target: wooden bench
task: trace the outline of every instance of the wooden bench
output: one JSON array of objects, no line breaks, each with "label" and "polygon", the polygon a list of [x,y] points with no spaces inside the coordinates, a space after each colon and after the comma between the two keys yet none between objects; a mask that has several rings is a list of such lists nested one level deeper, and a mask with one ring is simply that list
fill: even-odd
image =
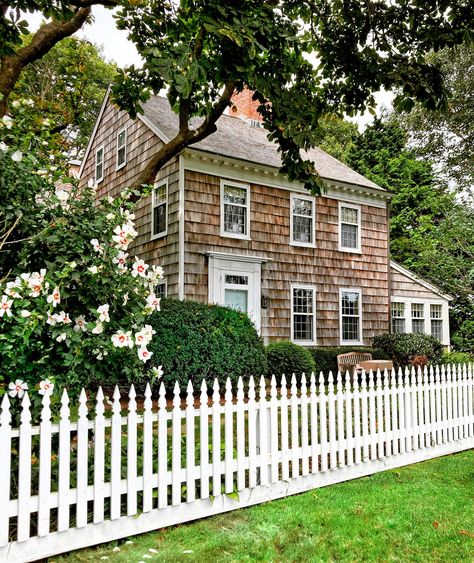
[{"label": "wooden bench", "polygon": [[348,352],[350,353],[341,354],[337,356],[338,370],[343,374],[348,370],[352,377],[355,366],[361,362],[368,361],[372,360],[372,354],[365,352]]}]

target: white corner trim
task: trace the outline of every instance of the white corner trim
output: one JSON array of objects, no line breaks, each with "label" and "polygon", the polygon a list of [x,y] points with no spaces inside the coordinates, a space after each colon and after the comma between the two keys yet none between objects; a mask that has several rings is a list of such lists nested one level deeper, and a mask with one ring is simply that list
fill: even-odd
[{"label": "white corner trim", "polygon": [[185,213],[185,179],[184,164],[182,155],[179,155],[178,160],[178,229],[178,298],[183,301],[185,294]]},{"label": "white corner trim", "polygon": [[448,294],[443,294],[440,289],[428,282],[419,277],[411,271],[402,266],[396,262],[390,259],[390,267],[417,283],[436,294],[442,298],[448,301],[453,301],[454,297]]},{"label": "white corner trim", "polygon": [[[341,346],[351,345],[358,346],[364,346],[363,329],[363,307],[362,288],[348,288],[344,287],[339,289],[339,320],[340,342]],[[343,292],[349,292],[358,293],[359,297],[359,340],[355,341],[351,341],[343,340],[342,332],[342,296]]]}]

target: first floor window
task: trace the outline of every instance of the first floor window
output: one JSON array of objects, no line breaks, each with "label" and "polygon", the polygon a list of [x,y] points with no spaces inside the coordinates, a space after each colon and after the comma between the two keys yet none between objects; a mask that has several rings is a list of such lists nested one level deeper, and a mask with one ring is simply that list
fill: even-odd
[{"label": "first floor window", "polygon": [[411,306],[412,328],[412,333],[425,333],[424,314],[424,303],[412,303]]},{"label": "first floor window", "polygon": [[167,182],[159,184],[154,188],[152,196],[152,236],[157,237],[165,235],[167,231]]},{"label": "first floor window", "polygon": [[249,187],[244,185],[230,184],[223,182],[221,186],[222,213],[221,226],[221,234],[238,238],[249,238]]},{"label": "first floor window", "polygon": [[341,342],[346,343],[357,343],[361,342],[361,294],[360,290],[344,289],[340,291],[341,336]]},{"label": "first floor window", "polygon": [[360,237],[360,207],[347,204],[340,204],[339,209],[339,249],[343,251],[356,252],[360,252],[361,248]]},{"label": "first floor window", "polygon": [[442,308],[442,304],[431,304],[430,309],[431,335],[435,337],[441,341],[443,337],[443,331]]},{"label": "first floor window", "polygon": [[307,196],[301,196],[291,195],[291,244],[303,246],[314,246],[315,218],[315,199]]},{"label": "first floor window", "polygon": [[406,333],[405,308],[405,303],[401,302],[393,302],[391,305],[391,315],[392,333]]},{"label": "first floor window", "polygon": [[167,296],[167,284],[166,280],[164,280],[157,284],[155,291],[155,294],[157,298],[166,298]]},{"label": "first floor window", "polygon": [[294,342],[315,344],[315,288],[311,287],[298,287],[294,286],[291,291],[292,321],[292,339]]},{"label": "first floor window", "polygon": [[116,166],[117,170],[125,166],[126,162],[126,134],[127,132],[125,127],[118,133],[117,138],[117,164]]},{"label": "first floor window", "polygon": [[96,152],[95,167],[95,182],[97,183],[104,179],[104,147],[100,147]]}]

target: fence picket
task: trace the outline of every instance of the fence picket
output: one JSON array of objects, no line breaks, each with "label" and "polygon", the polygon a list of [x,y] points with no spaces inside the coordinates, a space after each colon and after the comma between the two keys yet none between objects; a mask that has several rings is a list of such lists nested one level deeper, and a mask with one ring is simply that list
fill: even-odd
[{"label": "fence picket", "polygon": [[58,486],[58,532],[68,530],[70,522],[70,505],[69,501],[70,481],[71,468],[70,467],[70,449],[71,445],[70,438],[70,420],[69,397],[65,388],[61,397],[60,419],[59,426],[59,438],[58,453],[59,463]]},{"label": "fence picket", "polygon": [[468,436],[473,438],[474,434],[474,382],[473,375],[472,364],[467,365],[468,390]]},{"label": "fence picket", "polygon": [[306,378],[305,374],[303,372],[301,380],[301,439],[302,461],[302,475],[305,476],[309,474],[309,457],[310,453],[309,448],[309,440],[308,417],[308,400]]},{"label": "fence picket", "polygon": [[364,370],[362,370],[361,379],[361,415],[362,437],[362,459],[358,461],[366,462],[369,458],[369,449],[370,445],[369,430],[369,415],[368,400],[367,377],[368,373]]},{"label": "fence picket", "polygon": [[271,378],[270,395],[270,461],[271,465],[270,474],[270,483],[276,483],[279,477],[278,456],[278,404],[276,378],[273,374]]},{"label": "fence picket", "polygon": [[268,456],[269,452],[268,417],[266,395],[266,386],[263,374],[260,379],[259,394],[258,426],[258,437],[259,435],[258,444],[260,473],[260,484],[264,485],[268,484],[269,477],[268,476]]},{"label": "fence picket", "polygon": [[319,403],[320,419],[319,423],[320,433],[321,455],[321,471],[323,472],[328,470],[328,438],[327,415],[327,397],[325,387],[324,375],[320,371],[319,380],[319,390],[318,395]]},{"label": "fence picket", "polygon": [[255,399],[255,385],[253,376],[251,376],[249,381],[248,394],[248,447],[249,469],[249,488],[254,488],[257,484],[257,440],[256,425],[257,417]]},{"label": "fence picket", "polygon": [[390,398],[391,394],[390,383],[387,369],[385,369],[383,376],[383,391],[384,413],[384,452],[385,456],[389,456],[392,454],[391,431],[391,402]]},{"label": "fence picket", "polygon": [[134,385],[132,384],[129,391],[129,395],[127,423],[127,516],[134,516],[137,512],[137,434],[136,393]]},{"label": "fence picket", "polygon": [[398,402],[398,424],[399,432],[398,430],[399,442],[399,453],[405,453],[407,450],[407,438],[406,415],[406,407],[405,386],[403,380],[403,375],[400,367],[396,376],[396,382]]},{"label": "fence picket", "polygon": [[232,385],[229,377],[228,376],[226,383],[224,415],[225,425],[225,436],[224,440],[225,454],[225,493],[228,494],[233,492],[234,488],[233,458],[233,414],[232,403],[233,399],[232,394]]},{"label": "fence picket", "polygon": [[0,417],[0,451],[2,451],[2,463],[0,463],[0,482],[2,485],[0,488],[0,547],[8,544],[9,532],[9,519],[10,515],[8,509],[6,508],[9,504],[10,498],[11,472],[12,443],[11,434],[12,434],[10,405],[7,392],[2,399]]},{"label": "fence picket", "polygon": [[[351,467],[354,463],[354,441],[353,437],[354,427],[353,429],[354,423],[352,404],[353,396],[351,386],[351,377],[348,370],[346,371],[345,386],[345,409],[346,431],[346,447],[347,465]],[[357,375],[355,375],[353,379],[357,380]],[[358,385],[356,380],[355,385],[356,387]]]},{"label": "fence picket", "polygon": [[96,401],[94,425],[94,458],[93,462],[94,472],[94,491],[93,514],[93,523],[101,523],[104,519],[104,497],[105,441],[104,398],[102,388],[99,387],[96,397]]},{"label": "fence picket", "polygon": [[182,435],[181,422],[181,407],[180,388],[178,383],[176,380],[174,388],[172,419],[172,454],[171,467],[172,489],[172,506],[178,506],[181,502],[181,439]]},{"label": "fence picket", "polygon": [[245,488],[245,468],[244,464],[245,460],[245,414],[244,391],[243,381],[240,375],[237,385],[237,405],[236,409],[237,413],[237,489],[240,491]]},{"label": "fence picket", "polygon": [[195,480],[194,476],[195,462],[195,420],[194,397],[194,392],[191,380],[189,380],[187,387],[186,410],[186,498],[187,502],[193,502],[195,499]]},{"label": "fence picket", "polygon": [[337,433],[338,467],[343,467],[346,465],[345,456],[345,438],[344,425],[345,427],[344,418],[344,397],[342,381],[342,373],[338,370],[337,379],[337,391],[336,395],[337,413]]},{"label": "fence picket", "polygon": [[435,424],[436,432],[436,444],[442,444],[442,410],[441,387],[440,370],[438,365],[436,365],[435,370],[435,391],[436,413],[436,426]]},{"label": "fence picket", "polygon": [[121,479],[122,457],[121,446],[122,435],[121,404],[121,396],[118,387],[115,386],[113,397],[112,408],[111,433],[110,475],[111,492],[110,501],[110,516],[112,520],[120,518],[121,514],[121,489],[120,485]]},{"label": "fence picket", "polygon": [[77,429],[77,480],[76,491],[77,495],[76,508],[76,526],[79,528],[87,526],[88,517],[87,496],[88,474],[88,448],[89,444],[88,435],[89,431],[88,426],[88,418],[87,397],[84,389],[82,389],[79,399],[79,403]]},{"label": "fence picket", "polygon": [[143,512],[148,512],[152,510],[153,506],[153,482],[152,478],[153,472],[153,423],[152,400],[152,391],[149,383],[147,383],[144,394],[143,413]]},{"label": "fence picket", "polygon": [[200,498],[205,499],[209,498],[209,415],[208,398],[206,381],[203,379],[201,384],[200,407],[200,478]]},{"label": "fence picket", "polygon": [[378,368],[376,375],[376,395],[377,439],[377,458],[382,459],[384,456],[384,397],[382,383],[382,377],[381,372]]},{"label": "fence picket", "polygon": [[436,395],[435,376],[433,366],[430,366],[429,371],[429,388],[430,402],[429,406],[430,416],[430,439],[429,446],[435,445],[437,437],[436,428],[437,428],[436,421]]},{"label": "fence picket", "polygon": [[334,381],[332,371],[329,372],[328,387],[328,393],[327,397],[328,405],[329,434],[329,468],[334,470],[337,466],[337,446],[336,423],[336,407],[335,403],[336,399],[334,392]]},{"label": "fence picket", "polygon": [[376,394],[375,387],[374,374],[371,369],[369,372],[369,417],[370,431],[369,435],[370,439],[370,460],[374,460],[377,459],[377,424],[376,401]]},{"label": "fence picket", "polygon": [[430,404],[431,398],[430,385],[427,366],[424,366],[423,371],[423,403],[424,407],[423,409],[424,415],[425,433],[425,447],[431,447],[431,427],[432,429],[431,420]]},{"label": "fence picket", "polygon": [[448,363],[446,377],[447,375],[447,422],[448,428],[447,432],[448,436],[447,441],[449,442],[454,440],[454,434],[453,411],[453,381],[452,376],[451,367]]},{"label": "fence picket", "polygon": [[413,366],[410,373],[411,401],[411,418],[412,440],[413,450],[415,451],[419,449],[419,431],[420,427],[419,422],[418,401],[417,400],[418,392],[418,388],[415,369]]},{"label": "fence picket", "polygon": [[164,508],[168,506],[168,497],[167,493],[168,489],[168,424],[166,395],[166,391],[162,382],[159,391],[158,408],[159,406],[158,415],[158,508]]},{"label": "fence picket", "polygon": [[281,408],[281,454],[282,480],[287,481],[289,478],[289,437],[288,414],[288,395],[286,378],[283,373],[281,380],[281,398],[280,402]]},{"label": "fence picket", "polygon": [[315,375],[313,371],[310,378],[310,419],[311,461],[311,473],[315,473],[319,470],[318,463],[318,429],[317,406],[316,383]]},{"label": "fence picket", "polygon": [[45,392],[43,396],[42,403],[40,430],[40,446],[39,469],[38,504],[38,536],[40,537],[48,535],[50,530],[50,516],[51,474],[51,416],[49,392]]},{"label": "fence picket", "polygon": [[399,421],[398,419],[399,409],[398,405],[399,389],[397,388],[396,373],[394,367],[390,372],[390,385],[391,407],[392,420],[391,421],[392,443],[392,451],[394,455],[399,453],[400,441]]},{"label": "fence picket", "polygon": [[213,384],[212,409],[212,493],[215,498],[221,495],[221,414],[219,385],[216,377]]},{"label": "fence picket", "polygon": [[298,477],[300,473],[299,470],[299,431],[298,400],[296,378],[295,374],[293,372],[291,383],[290,409],[291,415],[291,472],[292,478]]},{"label": "fence picket", "polygon": [[29,499],[31,495],[31,479],[32,453],[31,449],[32,441],[32,432],[30,406],[30,400],[27,392],[25,392],[21,405],[19,440],[19,461],[18,484],[18,527],[17,538],[19,542],[27,540],[30,536],[30,516]]}]

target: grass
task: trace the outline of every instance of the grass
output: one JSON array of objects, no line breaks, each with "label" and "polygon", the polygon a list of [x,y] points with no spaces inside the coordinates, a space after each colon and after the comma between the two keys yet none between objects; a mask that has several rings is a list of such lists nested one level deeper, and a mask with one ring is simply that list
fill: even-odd
[{"label": "grass", "polygon": [[390,471],[198,521],[130,538],[128,543],[124,541],[71,553],[66,556],[50,558],[50,563],[74,563],[105,560],[115,563],[131,563],[163,561],[367,561],[474,562],[474,450]]}]

